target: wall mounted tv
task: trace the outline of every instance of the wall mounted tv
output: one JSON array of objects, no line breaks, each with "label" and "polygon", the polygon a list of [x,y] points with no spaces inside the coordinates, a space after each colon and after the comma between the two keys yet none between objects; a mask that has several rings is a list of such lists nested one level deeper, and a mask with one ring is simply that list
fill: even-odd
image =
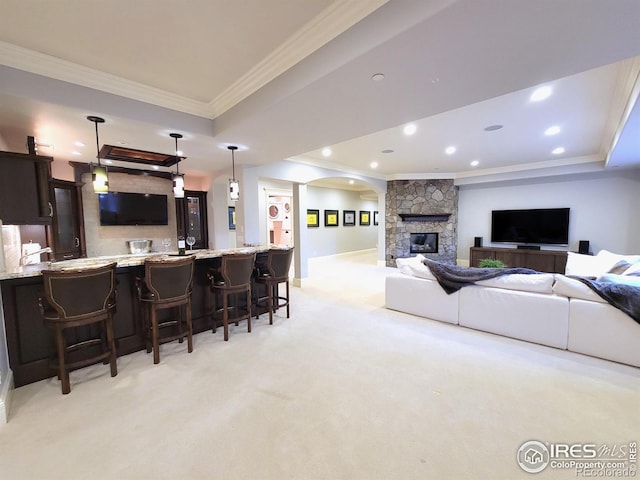
[{"label": "wall mounted tv", "polygon": [[168,216],[167,195],[120,192],[99,193],[99,203],[100,225],[104,226],[127,225],[168,225]]},{"label": "wall mounted tv", "polygon": [[491,235],[491,242],[503,243],[543,245],[568,245],[569,219],[570,208],[553,208],[549,209],[498,210],[492,211]]}]

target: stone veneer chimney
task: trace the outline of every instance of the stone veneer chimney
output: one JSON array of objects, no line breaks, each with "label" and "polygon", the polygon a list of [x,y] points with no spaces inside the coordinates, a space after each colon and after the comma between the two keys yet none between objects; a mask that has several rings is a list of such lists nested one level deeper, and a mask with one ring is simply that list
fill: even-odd
[{"label": "stone veneer chimney", "polygon": [[[395,259],[399,257],[410,257],[410,233],[439,233],[438,252],[423,254],[426,257],[446,263],[455,264],[457,253],[457,235],[458,187],[454,185],[451,179],[437,180],[396,180],[387,182],[385,222],[386,251],[385,258],[387,266],[395,266]],[[402,220],[401,214],[414,214],[412,221]],[[428,218],[429,215],[439,215],[440,217]],[[425,215],[424,219],[416,215],[416,214]]]}]

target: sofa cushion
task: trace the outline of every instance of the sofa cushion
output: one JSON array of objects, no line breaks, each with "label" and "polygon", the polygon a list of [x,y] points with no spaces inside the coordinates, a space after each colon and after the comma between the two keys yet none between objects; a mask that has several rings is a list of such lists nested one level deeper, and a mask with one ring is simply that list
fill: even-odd
[{"label": "sofa cushion", "polygon": [[567,252],[567,261],[564,274],[577,276],[592,277],[596,278],[606,273],[623,273],[610,271],[617,267],[622,268],[626,262],[630,265],[640,261],[640,255],[625,255],[617,254],[604,250],[600,250],[597,255],[587,255],[571,252]]},{"label": "sofa cushion", "polygon": [[578,280],[559,274],[555,276],[555,282],[553,287],[553,291],[556,295],[571,298],[575,298],[593,301],[601,303],[608,303],[593,291],[590,287]]},{"label": "sofa cushion", "polygon": [[479,281],[475,283],[476,285],[515,290],[539,293],[545,293],[549,294],[553,293],[553,287],[555,275],[551,273],[542,273],[533,275],[521,274],[514,274],[506,275],[486,280]]},{"label": "sofa cushion", "polygon": [[607,273],[598,277],[597,282],[610,282],[628,285],[638,287],[640,287],[640,276],[630,275],[620,275]]},{"label": "sofa cushion", "polygon": [[422,262],[425,258],[423,255],[419,254],[414,257],[402,258],[396,258],[396,264],[400,272],[406,275],[413,276],[424,279],[435,280],[435,278],[428,267]]}]

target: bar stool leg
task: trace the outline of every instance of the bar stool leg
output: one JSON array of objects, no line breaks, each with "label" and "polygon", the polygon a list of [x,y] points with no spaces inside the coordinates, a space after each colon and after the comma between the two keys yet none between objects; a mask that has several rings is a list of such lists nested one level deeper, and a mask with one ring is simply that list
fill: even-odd
[{"label": "bar stool leg", "polygon": [[113,324],[111,315],[109,315],[105,321],[106,325],[107,333],[106,331],[108,347],[110,350],[110,363],[111,377],[116,377],[117,373],[116,353],[114,336],[113,331]]},{"label": "bar stool leg", "polygon": [[269,324],[272,325],[273,323],[273,316],[274,306],[273,301],[275,290],[275,285],[271,283],[269,283],[268,288],[268,298],[269,320]]},{"label": "bar stool leg", "polygon": [[228,298],[227,294],[224,292],[222,293],[223,299],[223,317],[224,337],[224,341],[228,341],[229,336],[228,323]]},{"label": "bar stool leg", "polygon": [[57,351],[58,351],[58,375],[60,379],[62,392],[64,394],[70,393],[70,386],[69,373],[66,367],[66,348],[63,334],[63,330],[60,325],[56,325],[55,331]]},{"label": "bar stool leg", "polygon": [[151,314],[152,332],[153,352],[154,364],[158,364],[160,360],[159,355],[159,349],[158,328],[157,313],[155,308],[152,308]]},{"label": "bar stool leg", "polygon": [[186,306],[186,313],[187,331],[187,335],[188,351],[190,354],[193,350],[192,329],[192,323],[191,318],[192,312],[191,305],[191,301],[189,300]]},{"label": "bar stool leg", "polygon": [[247,300],[246,298],[247,304],[247,314],[248,332],[251,333],[251,292],[249,288],[246,293],[247,295]]},{"label": "bar stool leg", "polygon": [[289,301],[290,297],[289,286],[289,282],[287,279],[286,284],[286,307],[287,317],[285,318],[289,318],[290,316],[290,310]]}]

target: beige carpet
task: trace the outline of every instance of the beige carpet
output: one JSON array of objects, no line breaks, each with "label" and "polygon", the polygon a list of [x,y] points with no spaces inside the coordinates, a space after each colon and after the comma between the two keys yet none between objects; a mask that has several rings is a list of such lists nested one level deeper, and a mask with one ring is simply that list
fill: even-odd
[{"label": "beige carpet", "polygon": [[[197,334],[192,355],[178,342],[161,346],[161,363],[154,367],[151,355],[141,352],[118,359],[119,375],[111,379],[106,366],[99,365],[71,373],[72,392],[64,397],[55,378],[15,389],[9,423],[0,427],[0,479],[484,479],[533,478],[518,467],[515,454],[524,441],[612,444],[640,441],[640,369],[406,315],[383,308],[385,267],[377,267],[372,252],[312,260],[303,288],[292,288],[292,317],[287,320],[280,309],[271,327],[265,314],[254,323],[254,333],[247,334],[245,324],[231,329],[230,342],[222,342],[222,332]],[[534,478],[574,478],[576,471],[547,469]]]}]

